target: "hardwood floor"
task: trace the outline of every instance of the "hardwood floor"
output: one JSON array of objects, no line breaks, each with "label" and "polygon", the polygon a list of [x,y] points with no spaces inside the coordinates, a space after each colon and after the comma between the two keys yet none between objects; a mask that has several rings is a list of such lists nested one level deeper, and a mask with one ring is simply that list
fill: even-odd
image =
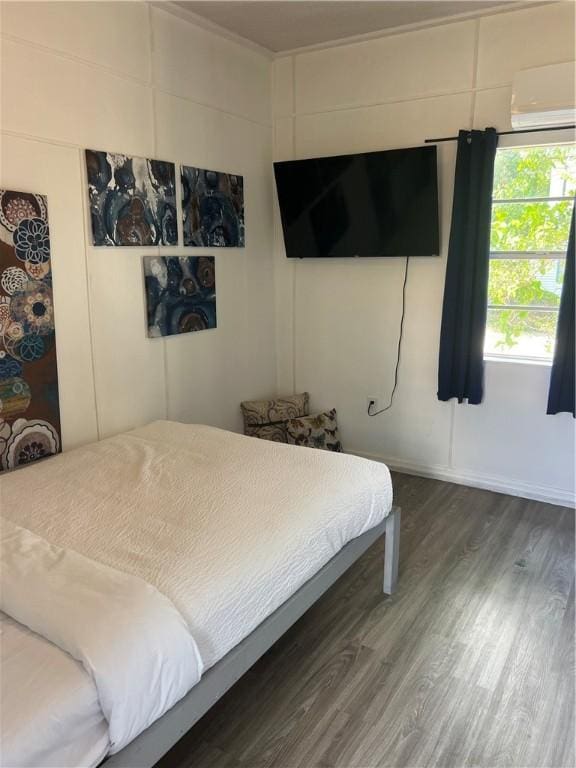
[{"label": "hardwood floor", "polygon": [[443,767],[573,768],[576,763],[574,741],[574,510],[406,475],[394,475],[395,497],[403,512],[399,588],[391,599],[381,595],[383,541],[379,541],[236,685],[159,764],[157,768],[384,768]]}]

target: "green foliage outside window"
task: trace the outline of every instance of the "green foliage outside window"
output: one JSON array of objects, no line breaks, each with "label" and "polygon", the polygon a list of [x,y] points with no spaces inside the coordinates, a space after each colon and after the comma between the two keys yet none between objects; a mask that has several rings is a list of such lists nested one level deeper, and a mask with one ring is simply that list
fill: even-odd
[{"label": "green foliage outside window", "polygon": [[[575,172],[576,148],[572,145],[528,147],[504,149],[498,150],[495,165],[493,199],[517,199],[554,196],[573,196],[576,192],[576,176]],[[558,174],[565,183],[565,191],[559,195],[550,190],[552,175]]]},{"label": "green foliage outside window", "polygon": [[[495,168],[491,239],[491,251],[496,252],[528,252],[541,251],[563,255],[566,250],[573,204],[572,200],[542,202],[498,203],[498,200],[521,199],[539,197],[572,197],[576,191],[576,146],[563,146],[504,149],[498,151]],[[564,264],[564,260],[508,258],[490,260],[489,305],[516,305],[554,308],[559,306]],[[489,310],[487,328],[487,350],[514,354],[519,344],[525,353],[530,347],[529,336],[537,356],[551,356],[558,312],[523,309]]]}]

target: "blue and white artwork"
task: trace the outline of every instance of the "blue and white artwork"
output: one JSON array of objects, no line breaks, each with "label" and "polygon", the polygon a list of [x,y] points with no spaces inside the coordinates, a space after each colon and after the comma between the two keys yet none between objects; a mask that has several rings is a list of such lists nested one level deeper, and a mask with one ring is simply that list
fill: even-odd
[{"label": "blue and white artwork", "polygon": [[243,179],[241,175],[231,174],[192,167],[181,166],[182,194],[182,209],[185,246],[210,247],[244,247],[245,241],[244,202]]},{"label": "blue and white artwork", "polygon": [[152,338],[217,328],[215,264],[214,257],[206,256],[191,257],[161,256],[144,256],[144,267],[147,313],[148,336]]},{"label": "blue and white artwork", "polygon": [[175,167],[174,163],[91,150],[85,150],[93,240],[94,246],[121,246],[178,245],[175,181]]}]

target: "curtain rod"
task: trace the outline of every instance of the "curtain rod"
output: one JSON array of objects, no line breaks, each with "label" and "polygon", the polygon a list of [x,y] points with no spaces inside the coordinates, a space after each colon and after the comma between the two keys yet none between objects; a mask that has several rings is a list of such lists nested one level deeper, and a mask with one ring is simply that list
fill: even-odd
[{"label": "curtain rod", "polygon": [[[549,131],[572,130],[576,129],[576,124],[571,125],[537,128],[506,131],[498,132],[497,135],[501,136],[532,133],[539,133]],[[435,143],[457,141],[459,137],[457,135],[453,137],[444,137],[440,138],[426,139],[424,143]],[[473,131],[469,131],[470,134]]]}]

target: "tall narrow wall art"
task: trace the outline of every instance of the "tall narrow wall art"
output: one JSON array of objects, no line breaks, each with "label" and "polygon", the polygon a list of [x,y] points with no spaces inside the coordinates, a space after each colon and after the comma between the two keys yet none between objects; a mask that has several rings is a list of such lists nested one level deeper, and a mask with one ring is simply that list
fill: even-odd
[{"label": "tall narrow wall art", "polygon": [[50,244],[46,198],[42,195],[0,189],[0,470],[12,469],[59,452],[61,443],[56,350]]}]

